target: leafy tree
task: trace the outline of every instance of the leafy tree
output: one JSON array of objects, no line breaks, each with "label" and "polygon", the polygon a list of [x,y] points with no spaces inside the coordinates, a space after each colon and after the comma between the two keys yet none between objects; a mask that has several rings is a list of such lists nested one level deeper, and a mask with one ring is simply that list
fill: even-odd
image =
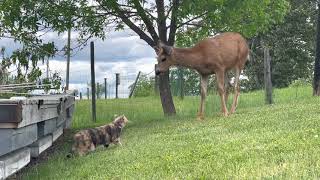
[{"label": "leafy tree", "polygon": [[[97,17],[90,17],[94,13],[92,9],[79,9],[80,5],[75,5],[75,3],[88,3],[84,0],[83,1],[67,0],[63,1],[47,0],[27,0],[23,1],[19,0],[4,0],[0,2],[0,39],[5,38],[12,39],[20,45],[20,48],[14,51],[10,55],[3,57],[1,63],[3,67],[7,68],[12,65],[16,66],[18,74],[16,78],[17,82],[31,82],[41,76],[41,72],[38,66],[38,61],[42,62],[46,59],[52,57],[58,53],[64,53],[65,49],[57,50],[53,42],[45,42],[42,38],[46,33],[54,31],[60,33],[64,32],[71,28],[74,30],[79,32],[79,43],[73,50],[80,48],[86,43],[88,39],[94,36],[104,38],[105,36],[104,28],[106,21],[105,17],[101,18]],[[0,52],[4,52],[4,49]]]},{"label": "leafy tree", "polygon": [[176,96],[180,95],[180,89],[181,87],[179,83],[180,79],[179,74],[179,70],[181,70],[183,74],[183,80],[182,78],[183,84],[183,90],[184,95],[188,96],[192,96],[199,95],[200,93],[200,76],[194,70],[183,68],[179,69],[175,68],[170,71],[170,78],[171,88],[174,95]]},{"label": "leafy tree", "polygon": [[98,99],[100,99],[105,92],[105,88],[104,84],[98,83],[97,82],[96,89],[96,94]]},{"label": "leafy tree", "polygon": [[[4,23],[13,30],[13,34],[27,29],[31,29],[37,31],[44,26],[44,28],[50,28],[58,32],[62,32],[69,28],[79,30],[82,38],[87,34],[104,38],[106,25],[110,24],[118,29],[122,29],[126,26],[133,30],[143,40],[152,47],[156,45],[160,40],[169,45],[173,45],[175,41],[177,31],[183,33],[186,26],[198,27],[195,36],[203,37],[209,34],[213,34],[224,31],[238,31],[249,37],[264,31],[273,24],[281,20],[286,12],[288,7],[287,0],[250,0],[246,1],[230,0],[214,0],[202,1],[186,0],[182,1],[178,0],[171,0],[167,1],[161,0],[148,1],[144,0],[125,0],[121,1],[113,0],[95,0],[90,3],[86,0],[29,0],[25,1],[13,0],[5,0],[0,11],[6,11],[5,15],[7,19],[0,23]],[[162,105],[165,114],[175,114],[175,110],[169,85],[169,74],[168,72],[160,76],[160,93]],[[22,22],[22,28],[18,25]]]},{"label": "leafy tree", "polygon": [[[97,99],[101,99],[102,96],[105,92],[105,85],[101,83],[96,83],[96,97]],[[87,83],[87,87],[89,87],[89,95],[86,93],[84,94],[88,96],[90,96],[92,95],[92,90],[91,86],[92,87],[91,83]]]},{"label": "leafy tree", "polygon": [[59,90],[61,88],[61,84],[62,80],[59,74],[60,73],[54,72],[56,73],[53,73],[52,77],[46,78],[45,77],[42,81],[42,84],[48,84],[48,86],[45,86],[44,89],[46,93],[48,93],[50,89],[54,89]]},{"label": "leafy tree", "polygon": [[[157,45],[158,41],[160,40],[169,45],[173,45],[175,41],[176,31],[183,32],[182,28],[186,26],[193,26],[198,28],[197,34],[207,35],[209,33],[215,33],[223,31],[239,31],[248,36],[252,36],[258,32],[265,31],[269,26],[278,21],[281,20],[286,11],[288,4],[285,0],[275,1],[263,0],[237,1],[233,0],[203,1],[183,0],[185,1],[175,0],[170,0],[167,4],[162,0],[149,1],[129,0],[122,1],[112,0],[96,0],[99,9],[112,16],[117,28],[121,29],[126,25],[140,36],[148,45],[153,46]],[[169,74],[167,73],[160,77],[160,93],[163,109],[165,114],[174,114],[175,110],[169,88]],[[96,16],[102,11],[97,11]],[[88,8],[87,5],[82,8]]]},{"label": "leafy tree", "polygon": [[[154,88],[155,86],[155,82],[154,78],[149,78],[148,76],[144,75],[140,75],[139,80],[137,82],[133,95],[133,97],[143,97],[154,96],[155,94]],[[129,86],[130,91],[132,91],[134,84],[133,84]]]},{"label": "leafy tree", "polygon": [[286,87],[291,84],[294,80],[301,79],[309,79],[311,78],[314,55],[315,28],[316,20],[316,2],[313,0],[302,1],[296,0],[290,0],[291,8],[289,12],[285,17],[283,22],[274,26],[268,31],[260,34],[251,40],[252,57],[245,70],[245,74],[249,77],[250,81],[247,81],[246,86],[250,89],[260,89],[264,86],[263,79],[263,50],[264,46],[268,46],[271,50],[272,58],[271,67],[272,65],[272,82],[275,87]]},{"label": "leafy tree", "polygon": [[6,84],[7,78],[8,78],[9,74],[6,68],[3,68],[0,64],[0,85]]}]

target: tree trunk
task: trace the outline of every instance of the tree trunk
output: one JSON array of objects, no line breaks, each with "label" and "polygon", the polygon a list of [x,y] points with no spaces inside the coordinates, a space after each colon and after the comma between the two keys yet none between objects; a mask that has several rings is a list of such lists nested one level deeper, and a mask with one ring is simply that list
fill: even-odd
[{"label": "tree trunk", "polygon": [[[159,80],[159,88],[162,106],[165,115],[174,115],[177,113],[176,112],[170,88],[169,79],[169,69],[167,72],[160,75]],[[169,45],[173,45],[174,41],[168,43],[167,38],[167,33],[166,22],[165,13],[164,0],[157,0],[156,3],[157,8],[158,18],[157,22],[158,26],[159,39],[164,43]],[[172,30],[171,28],[173,27],[170,27],[171,31]]]},{"label": "tree trunk", "polygon": [[175,107],[174,105],[172,96],[170,88],[169,79],[169,71],[167,71],[167,72],[161,75],[160,74],[159,81],[160,79],[159,84],[160,94],[163,110],[165,115],[175,115],[176,113]]},{"label": "tree trunk", "polygon": [[[170,87],[169,78],[169,69],[168,71],[160,75],[159,76],[159,87],[160,95],[163,111],[165,115],[175,115],[176,113],[176,112],[175,108],[171,91]],[[165,42],[164,40],[163,42]]]},{"label": "tree trunk", "polygon": [[271,104],[273,103],[272,94],[272,88],[271,73],[270,60],[271,62],[270,52],[268,47],[264,47],[264,73],[265,91],[265,98],[266,104]]},{"label": "tree trunk", "polygon": [[318,20],[317,27],[316,50],[315,63],[314,72],[313,89],[313,95],[316,96],[320,96],[320,8],[320,3],[318,3]]}]

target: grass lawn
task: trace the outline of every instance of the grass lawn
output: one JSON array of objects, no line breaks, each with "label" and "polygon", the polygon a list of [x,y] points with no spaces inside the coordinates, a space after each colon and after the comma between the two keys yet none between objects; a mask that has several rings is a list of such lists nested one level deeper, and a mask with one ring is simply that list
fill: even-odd
[{"label": "grass lawn", "polygon": [[251,179],[260,178],[293,179],[320,179],[320,99],[312,97],[311,87],[301,87],[283,89],[274,91],[275,104],[270,106],[264,104],[263,92],[259,91],[245,94],[241,94],[237,113],[224,119],[220,114],[220,101],[218,96],[213,95],[208,98],[206,106],[206,118],[203,122],[196,121],[196,114],[199,103],[199,97],[187,97],[182,101],[175,98],[175,103],[178,115],[173,118],[167,118],[162,115],[161,105],[158,97],[111,100],[106,101],[102,100],[98,101],[98,119],[96,123],[90,122],[90,102],[85,100],[77,102],[73,122],[73,131],[84,128],[109,123],[114,114],[125,114],[131,122],[125,128],[122,135],[122,146],[112,146],[107,149],[100,148],[84,157],[77,157],[69,159],[65,157],[71,146],[70,141],[65,141],[64,145],[51,155],[47,161],[28,168],[23,173],[23,178],[28,179],[161,179]]}]

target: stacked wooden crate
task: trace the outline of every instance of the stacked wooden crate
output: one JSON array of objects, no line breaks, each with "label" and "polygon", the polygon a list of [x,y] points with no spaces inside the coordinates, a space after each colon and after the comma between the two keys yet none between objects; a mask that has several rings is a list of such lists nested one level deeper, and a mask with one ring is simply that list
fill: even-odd
[{"label": "stacked wooden crate", "polygon": [[70,128],[75,99],[75,91],[70,91],[65,94],[58,95],[40,96],[25,98],[0,99],[0,179],[4,179],[13,174],[25,166],[30,162],[31,157],[37,157],[45,150],[52,145],[52,144],[57,138],[63,134],[63,128]]}]

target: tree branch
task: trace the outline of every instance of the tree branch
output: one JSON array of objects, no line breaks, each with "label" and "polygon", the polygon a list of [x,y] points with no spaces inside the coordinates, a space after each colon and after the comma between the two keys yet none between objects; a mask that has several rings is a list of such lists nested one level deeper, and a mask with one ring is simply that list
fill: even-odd
[{"label": "tree branch", "polygon": [[[114,1],[115,4],[114,9],[113,15],[119,18],[131,29],[136,33],[140,36],[139,37],[149,44],[152,47],[156,45],[156,44],[153,39],[149,37],[146,33],[133,23],[125,13],[118,5],[117,1]],[[110,10],[105,7],[100,1],[101,0],[97,0],[97,1],[99,4],[105,11],[110,12]]]},{"label": "tree branch", "polygon": [[140,3],[139,0],[133,0],[133,3],[136,9],[138,14],[141,18],[146,26],[147,29],[154,41],[156,42],[160,39],[159,38],[154,28],[154,26],[152,22],[147,16],[144,9],[143,8]]},{"label": "tree branch", "polygon": [[166,14],[165,18],[168,18],[173,8],[173,4],[172,7],[171,5],[167,12],[167,16]]},{"label": "tree branch", "polygon": [[188,24],[194,20],[195,20],[204,16],[209,12],[206,12],[202,14],[194,17],[190,19],[185,22],[181,23],[182,24],[177,25],[177,28],[179,28],[187,24]]},{"label": "tree branch", "polygon": [[175,38],[177,27],[177,16],[179,5],[179,0],[173,0],[172,10],[171,17],[170,29],[168,43],[169,45],[173,45],[175,40]]}]

